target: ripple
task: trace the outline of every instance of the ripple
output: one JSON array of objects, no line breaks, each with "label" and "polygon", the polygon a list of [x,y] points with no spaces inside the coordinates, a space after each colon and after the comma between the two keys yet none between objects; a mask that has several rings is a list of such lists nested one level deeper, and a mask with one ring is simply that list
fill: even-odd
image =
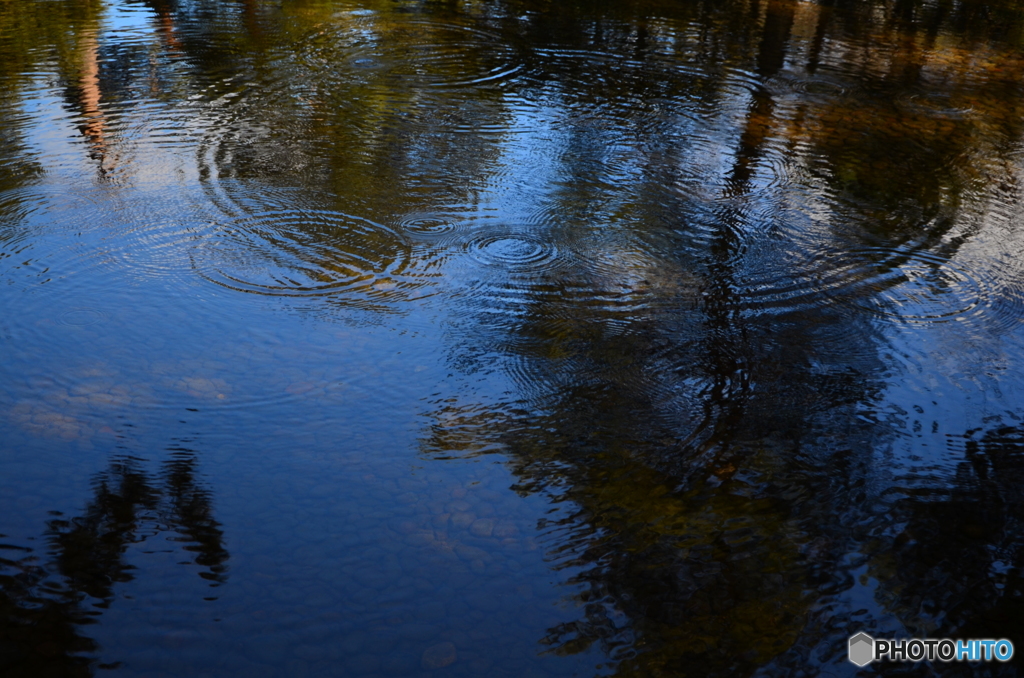
[{"label": "ripple", "polygon": [[499,267],[516,271],[543,271],[558,265],[561,260],[560,252],[554,244],[525,234],[479,236],[466,244],[465,249],[475,260],[485,265]]},{"label": "ripple", "polygon": [[429,213],[416,213],[405,216],[398,221],[398,230],[402,233],[407,234],[413,238],[433,239],[452,235],[461,229],[457,220],[448,215]]},{"label": "ripple", "polygon": [[159,196],[152,193],[135,196],[123,196],[117,201],[100,202],[84,190],[72,196],[40,194],[13,206],[22,222],[11,231],[9,240],[0,235],[0,276],[13,275],[16,268],[41,284],[51,279],[73,277],[85,281],[115,269],[122,269],[133,276],[156,279],[183,278],[189,276],[185,254],[206,225],[197,215],[181,209],[184,203],[178,195]]},{"label": "ripple", "polygon": [[856,313],[865,313],[884,319],[913,324],[940,323],[954,321],[1005,327],[1015,325],[1024,314],[1024,295],[1017,287],[1003,283],[980,268],[969,267],[933,253],[892,248],[869,248],[842,252],[821,253],[808,260],[788,265],[778,265],[747,275],[737,289],[738,298],[745,312],[757,315],[820,310],[833,304]]},{"label": "ripple", "polygon": [[615,78],[648,77],[658,74],[678,79],[693,78],[702,80],[708,78],[708,71],[697,64],[688,62],[681,58],[679,54],[645,54],[641,57],[622,51],[611,51],[595,49],[577,49],[569,47],[538,48],[534,54],[545,62],[544,68],[537,71],[535,77],[539,78],[558,70],[569,70],[573,73],[578,73],[581,66],[591,71],[595,77],[604,80]]},{"label": "ripple", "polygon": [[673,181],[674,190],[686,197],[708,205],[730,206],[743,212],[773,207],[779,195],[791,185],[786,149],[769,141],[758,147],[738,147],[712,129],[695,132],[689,143],[691,163],[678,169]]},{"label": "ripple", "polygon": [[407,299],[411,291],[426,283],[413,274],[409,248],[400,236],[391,229],[366,219],[337,212],[306,210],[281,210],[240,218],[210,236],[192,252],[192,267],[202,277],[221,286],[239,291],[272,296],[311,296],[346,295],[353,301],[371,303]]},{"label": "ripple", "polygon": [[866,258],[877,259],[872,271],[860,284],[869,295],[857,294],[847,297],[845,301],[855,307],[880,316],[918,323],[939,322],[961,319],[983,312],[992,297],[988,284],[973,272],[941,257],[921,252],[907,253],[896,250],[873,249],[857,253]]},{"label": "ripple", "polygon": [[508,322],[514,318],[525,318],[533,310],[560,317],[566,314],[564,305],[572,295],[572,282],[566,279],[570,253],[551,242],[531,234],[489,228],[463,243],[456,251],[463,255],[446,267],[446,275],[456,283],[455,294],[465,306],[455,314],[466,313],[477,322],[497,330],[500,336],[507,338]]},{"label": "ripple", "polygon": [[947,92],[924,92],[922,93],[912,93],[900,95],[896,99],[896,105],[907,111],[935,117],[951,119],[960,119],[968,116],[973,112],[973,108],[969,106],[963,106],[956,103],[954,95]]},{"label": "ripple", "polygon": [[599,64],[611,72],[624,72],[640,70],[645,66],[644,62],[621,53],[591,49],[575,49],[563,47],[536,49],[536,55],[545,61],[547,66],[542,72],[550,72],[552,68],[557,69],[559,65],[571,65],[572,69],[580,68],[577,62],[582,61],[590,65],[595,65]]},{"label": "ripple", "polygon": [[59,318],[60,323],[69,326],[86,326],[96,324],[106,320],[108,316],[101,311],[89,308],[67,309]]},{"label": "ripple", "polygon": [[604,244],[588,255],[585,269],[586,283],[573,303],[604,312],[630,317],[640,313],[647,314],[666,307],[690,306],[698,297],[702,282],[695,273],[683,267],[675,259],[657,256],[652,249],[636,245]]},{"label": "ripple", "polygon": [[[522,68],[514,59],[514,52],[498,35],[472,26],[421,19],[402,21],[378,21],[374,15],[354,15],[350,13],[339,17],[341,24],[321,31],[300,45],[298,59],[317,73],[323,73],[328,65],[327,73],[347,73],[358,78],[382,78],[423,87],[444,88],[487,85],[501,82],[518,72]],[[339,69],[339,63],[349,67]]]},{"label": "ripple", "polygon": [[568,356],[551,359],[543,356],[539,347],[532,347],[529,342],[519,341],[512,347],[502,347],[509,351],[504,366],[508,375],[521,391],[528,394],[527,400],[539,406],[546,399],[558,396],[579,387],[589,367],[586,361],[577,356]]},{"label": "ripple", "polygon": [[806,95],[812,98],[837,98],[846,95],[849,91],[846,86],[835,81],[822,77],[800,77],[795,74],[783,74],[770,79],[766,84],[770,91],[781,95],[792,94]]}]

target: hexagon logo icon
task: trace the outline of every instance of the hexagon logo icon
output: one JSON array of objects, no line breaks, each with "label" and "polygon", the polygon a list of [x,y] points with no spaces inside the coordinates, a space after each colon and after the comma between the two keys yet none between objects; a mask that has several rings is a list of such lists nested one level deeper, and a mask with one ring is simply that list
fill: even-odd
[{"label": "hexagon logo icon", "polygon": [[848,658],[851,662],[859,667],[863,667],[873,661],[874,639],[865,633],[861,632],[849,638]]}]

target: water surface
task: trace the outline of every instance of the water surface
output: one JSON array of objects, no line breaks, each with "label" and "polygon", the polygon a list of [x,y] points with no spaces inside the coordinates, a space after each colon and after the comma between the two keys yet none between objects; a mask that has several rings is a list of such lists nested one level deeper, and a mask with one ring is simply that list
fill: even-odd
[{"label": "water surface", "polygon": [[[21,0],[0,5],[0,666],[3,676],[850,676],[849,635],[1024,639],[1024,202],[1024,14],[1016,2],[876,2],[763,0],[606,2],[343,0]],[[882,672],[1016,674],[1016,666],[918,665],[875,667]]]}]

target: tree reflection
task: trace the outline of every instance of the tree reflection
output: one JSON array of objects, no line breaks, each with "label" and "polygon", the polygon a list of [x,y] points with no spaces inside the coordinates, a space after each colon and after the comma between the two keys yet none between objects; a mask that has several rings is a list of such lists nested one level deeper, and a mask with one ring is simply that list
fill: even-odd
[{"label": "tree reflection", "polygon": [[79,38],[88,34],[103,9],[100,2],[13,2],[0,5],[0,84],[0,102],[5,112],[0,121],[0,131],[3,135],[4,142],[0,151],[0,190],[11,190],[27,184],[39,176],[43,170],[31,153],[28,136],[19,123],[18,111],[33,73],[37,73],[41,64],[48,58],[56,60],[66,73],[77,73],[83,56],[88,57],[88,50],[79,45]]},{"label": "tree reflection", "polygon": [[1024,640],[1021,622],[1024,618],[1024,538],[1019,527],[1024,519],[1024,499],[1021,489],[1024,478],[1024,426],[1008,417],[997,417],[985,427],[966,432],[961,439],[950,439],[950,446],[964,454],[956,469],[955,480],[947,487],[934,487],[905,492],[895,503],[891,523],[902,527],[890,538],[879,539],[872,552],[871,573],[881,584],[878,598],[899,617],[909,633],[974,638],[1009,638],[1018,648]]},{"label": "tree reflection", "polygon": [[[16,558],[0,557],[0,667],[5,675],[14,678],[28,678],[36,676],[68,676],[73,678],[92,675],[93,660],[88,657],[99,648],[95,642],[81,634],[78,627],[95,621],[96,612],[83,609],[76,592],[55,581],[47,570],[37,563],[38,559],[31,556]],[[7,553],[31,550],[3,545]]]},{"label": "tree reflection", "polygon": [[[752,280],[766,264],[785,266],[771,282],[807,278],[800,250],[770,238],[794,202],[822,220],[812,245],[827,254],[899,248],[904,258],[886,262],[893,270],[918,251],[948,262],[980,231],[985,199],[1021,138],[1016,98],[1004,90],[1021,66],[982,19],[964,21],[964,9],[908,1],[889,6],[840,3],[805,12],[793,2],[736,3],[762,23],[725,32],[713,7],[704,5],[696,59],[731,61],[757,74],[757,84],[738,98],[726,74],[701,89],[707,101],[745,100],[739,131],[705,119],[682,134],[637,142],[639,161],[615,210],[606,210],[608,185],[594,180],[627,118],[596,133],[580,125],[567,129],[555,175],[574,179],[545,195],[552,238],[563,238],[593,258],[612,250],[624,287],[639,279],[651,287],[653,269],[677,282],[629,309],[571,294],[601,282],[570,269],[557,280],[514,286],[516,306],[492,299],[467,301],[452,363],[461,367],[503,364],[518,392],[499,404],[444,402],[422,444],[426,453],[442,457],[505,451],[522,492],[545,492],[569,513],[556,525],[541,525],[551,536],[551,558],[560,568],[581,568],[580,619],[551,629],[541,643],[552,653],[573,653],[599,645],[622,676],[790,674],[845,662],[845,642],[853,627],[891,629],[891,616],[917,636],[1004,637],[1019,618],[1016,457],[1022,448],[1020,428],[987,425],[969,434],[960,471],[919,495],[878,468],[878,456],[895,444],[895,427],[862,416],[886,401],[888,338],[870,316],[840,305],[772,302]],[[650,16],[630,17],[627,5],[611,28],[582,7],[532,15],[524,31],[542,47],[629,55],[613,81],[565,66],[547,87],[546,106],[580,108],[614,99],[643,101],[668,89],[647,76],[659,63],[637,45],[653,43]],[[699,177],[714,193],[667,193],[664,185],[691,186],[695,136],[732,160],[723,171]],[[621,240],[647,244],[664,224],[683,232],[710,221],[709,237],[658,233],[658,264],[637,270]],[[765,185],[765,158],[782,148],[789,171],[805,171],[806,186]],[[833,78],[799,96],[781,90],[794,69]],[[852,596],[863,568],[882,584],[861,610]],[[907,279],[894,275],[855,293],[881,296]],[[1000,70],[979,78],[978,53]],[[954,45],[963,33],[978,38],[973,52]],[[599,233],[586,225],[603,217],[611,224]],[[970,99],[972,114],[958,114],[958,102]],[[860,93],[856,100],[838,95],[845,86]]]},{"label": "tree reflection", "polygon": [[79,83],[79,88],[81,93],[79,101],[83,117],[82,132],[89,139],[92,150],[91,156],[98,161],[101,175],[113,168],[108,160],[109,149],[106,127],[107,122],[101,107],[102,94],[99,77],[99,47],[96,33],[94,29],[82,37],[81,53],[82,71]]},{"label": "tree reflection", "polygon": [[115,665],[97,665],[94,656],[101,649],[78,628],[98,621],[101,610],[113,604],[116,586],[132,581],[137,566],[125,560],[130,546],[171,531],[180,535],[181,549],[193,555],[192,562],[202,567],[198,575],[217,587],[227,581],[227,553],[219,523],[213,517],[211,492],[200,482],[197,457],[191,449],[171,448],[171,455],[158,475],[146,471],[143,459],[127,456],[117,458],[93,479],[93,498],[79,516],[53,518],[48,524],[49,557],[45,560],[25,547],[3,545],[18,558],[0,558],[0,668],[5,676],[88,676],[96,667],[111,668]]}]

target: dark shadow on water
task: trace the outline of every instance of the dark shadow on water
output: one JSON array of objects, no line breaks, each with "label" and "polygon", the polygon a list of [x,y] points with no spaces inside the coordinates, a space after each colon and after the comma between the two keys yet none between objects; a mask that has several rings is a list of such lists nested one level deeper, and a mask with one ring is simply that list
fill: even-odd
[{"label": "dark shadow on water", "polygon": [[103,649],[88,637],[87,625],[97,623],[104,610],[114,604],[117,588],[134,580],[140,565],[127,560],[126,553],[131,546],[170,532],[180,535],[170,540],[179,543],[191,563],[200,567],[198,575],[215,587],[226,583],[228,553],[223,543],[223,532],[213,515],[212,496],[200,478],[195,451],[175,445],[157,474],[147,470],[145,460],[123,455],[112,460],[108,469],[93,477],[92,499],[80,514],[69,518],[56,512],[47,525],[45,554],[28,547],[6,544],[0,564],[0,673],[11,678],[54,676],[89,676],[98,668],[115,668],[119,663],[98,664],[97,654]]}]

